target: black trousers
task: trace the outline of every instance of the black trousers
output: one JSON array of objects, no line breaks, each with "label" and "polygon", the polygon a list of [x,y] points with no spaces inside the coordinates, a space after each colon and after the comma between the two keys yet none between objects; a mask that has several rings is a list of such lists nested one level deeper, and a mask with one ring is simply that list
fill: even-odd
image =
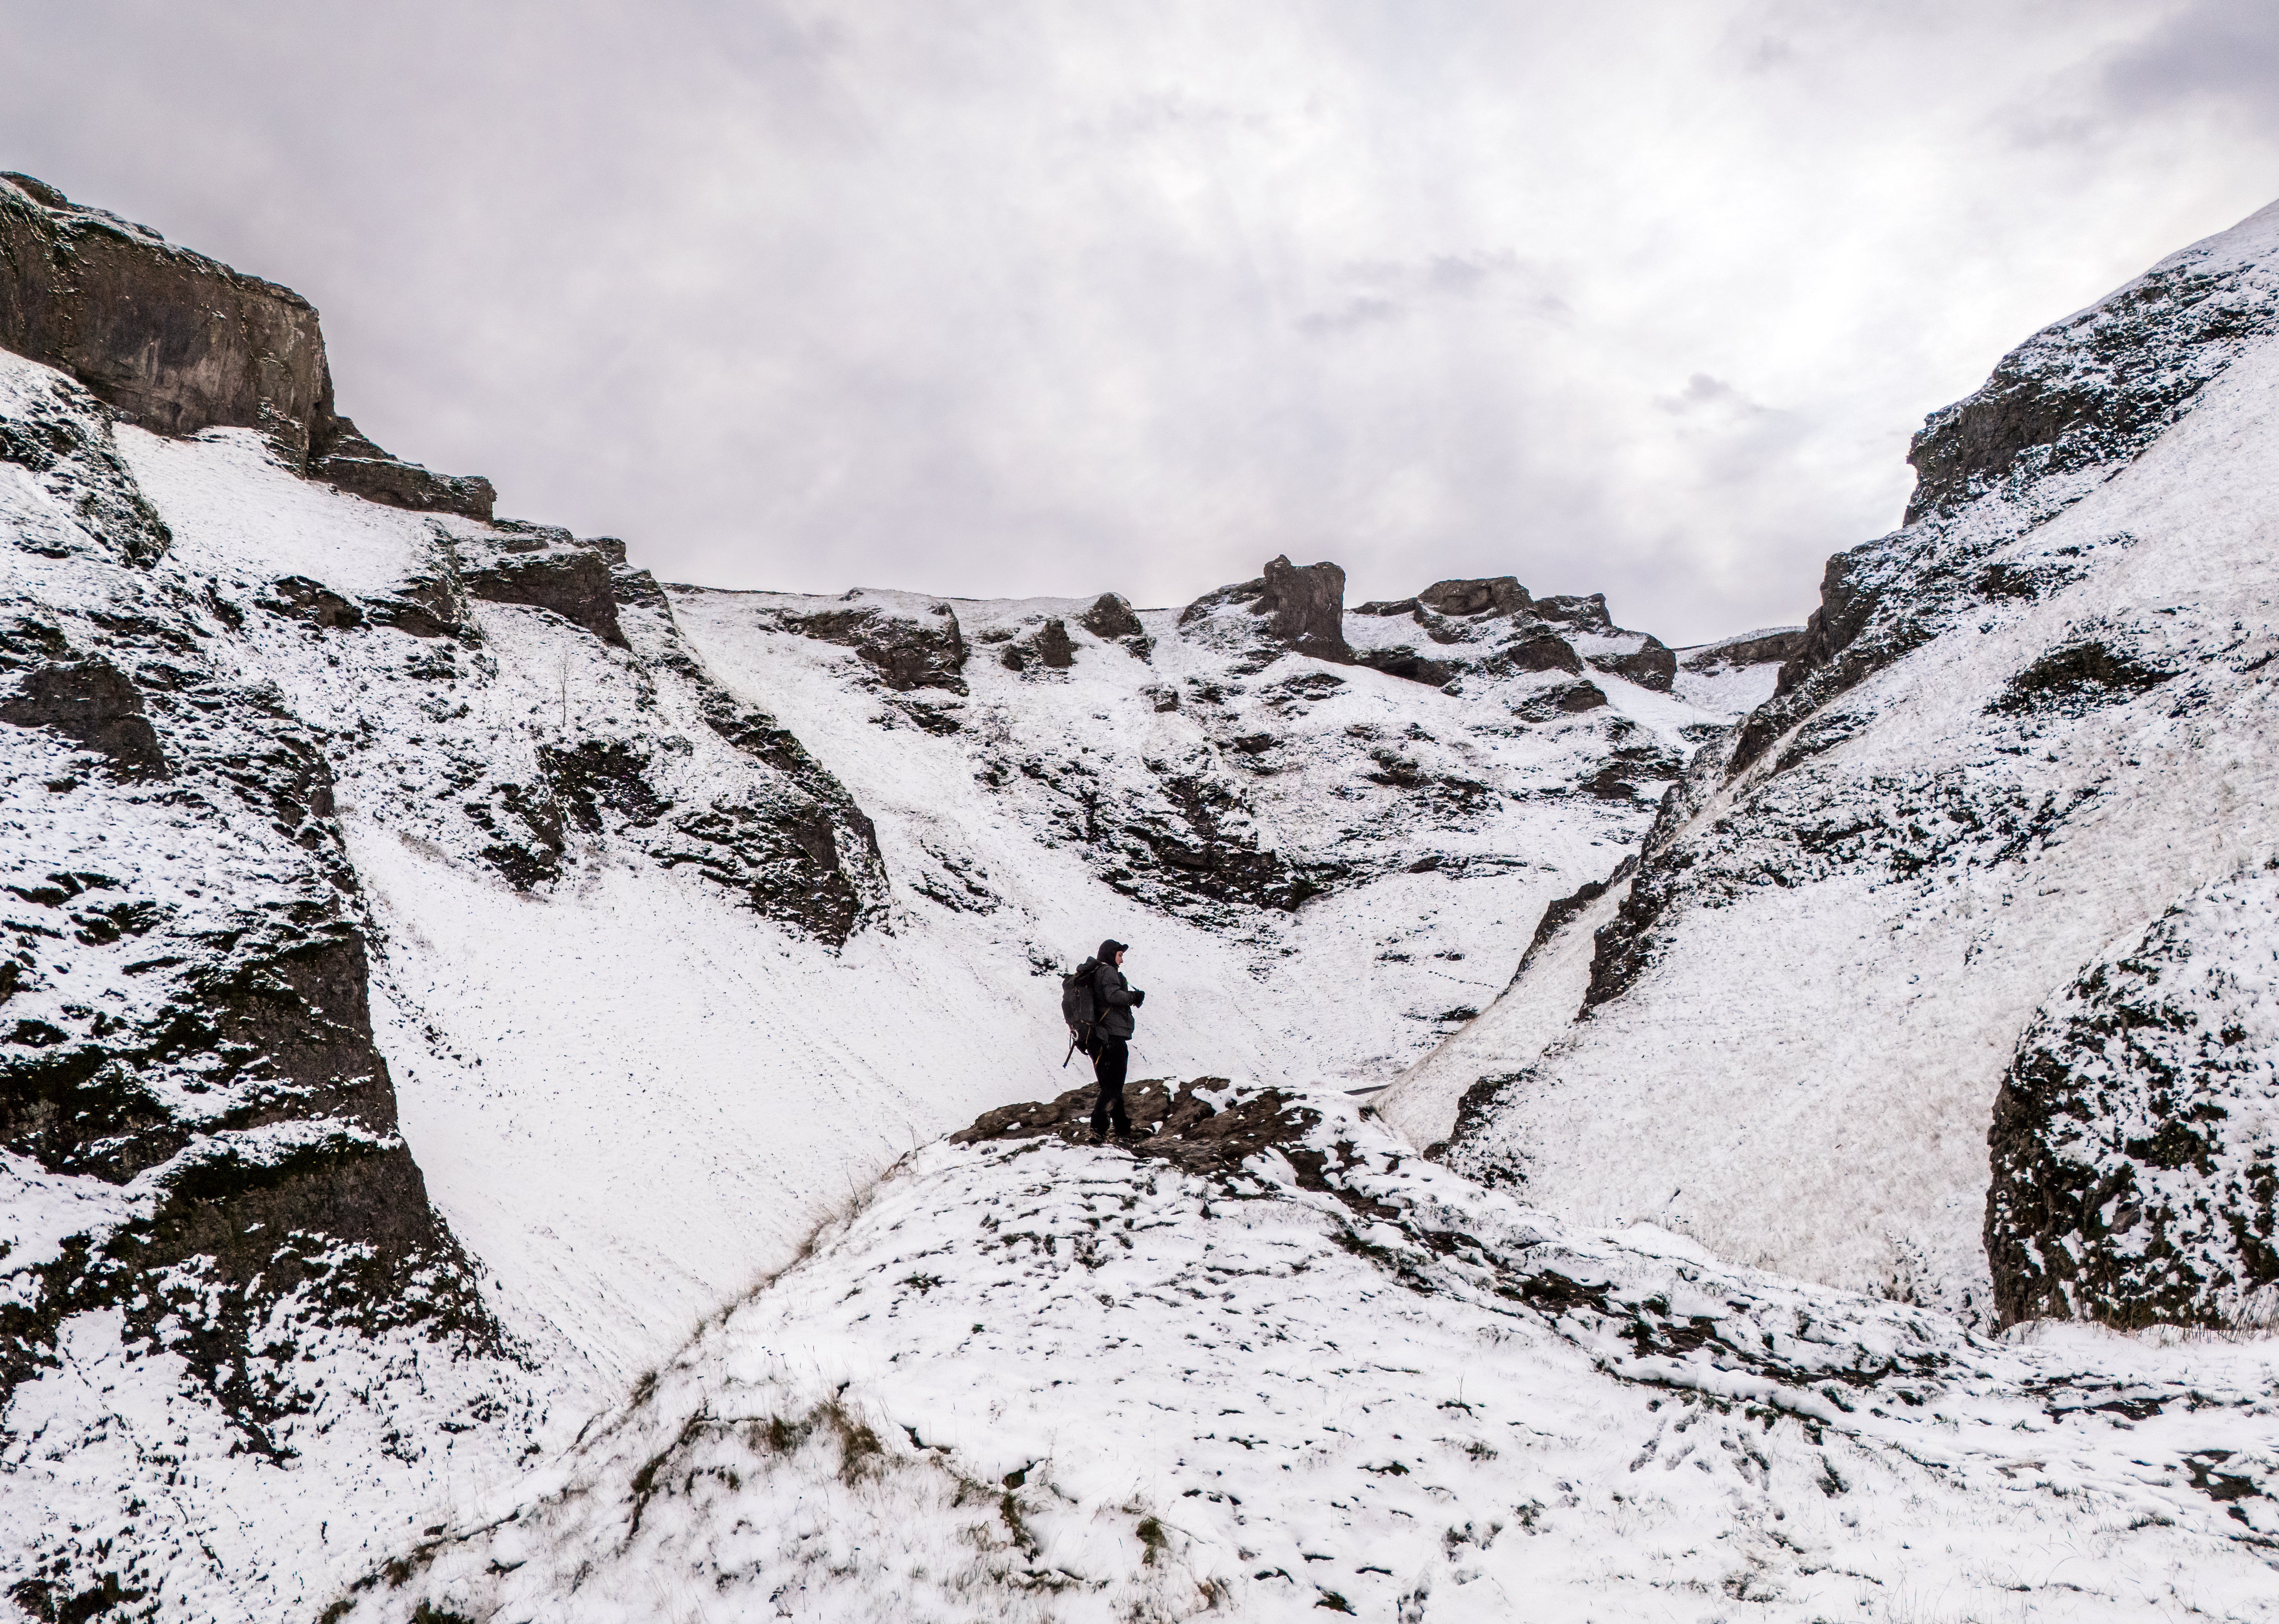
[{"label": "black trousers", "polygon": [[1095,1136],[1108,1132],[1112,1116],[1115,1132],[1127,1134],[1130,1129],[1123,1093],[1130,1058],[1126,1040],[1115,1038],[1096,1038],[1092,1052],[1098,1087],[1090,1124]]}]

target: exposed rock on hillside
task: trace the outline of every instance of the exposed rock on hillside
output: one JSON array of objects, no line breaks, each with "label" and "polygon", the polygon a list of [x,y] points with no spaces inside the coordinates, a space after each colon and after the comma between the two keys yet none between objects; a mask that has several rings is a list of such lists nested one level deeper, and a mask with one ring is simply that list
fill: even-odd
[{"label": "exposed rock on hillside", "polygon": [[1285,650],[1336,663],[1350,663],[1352,655],[1344,640],[1344,571],[1335,563],[1319,563],[1300,568],[1283,555],[1269,561],[1261,578],[1218,589],[1187,606],[1178,620],[1181,632],[1255,648],[1253,669],[1262,669]]},{"label": "exposed rock on hillside", "polygon": [[385,505],[418,511],[444,512],[482,520],[493,518],[495,494],[489,480],[480,476],[443,476],[393,456],[367,438],[346,417],[335,417],[327,433],[320,427],[309,460],[308,474],[350,494]]},{"label": "exposed rock on hillside", "polygon": [[[1508,999],[1513,1008],[1395,1090],[1385,1108],[1425,1143],[1442,1138],[1469,1097],[1452,1158],[1464,1168],[1522,1183],[1531,1199],[1604,1222],[1650,1217],[1732,1255],[1995,1317],[2057,1299],[2014,1274],[1998,1288],[1984,1255],[1985,1126],[2013,1049],[2050,990],[2173,900],[2266,857],[2264,833],[2237,812],[2275,794],[2267,697],[2274,596],[2270,439],[2279,431],[2279,211],[2267,211],[2030,341],[1973,400],[1935,416],[1916,448],[1923,480],[1907,528],[1830,561],[1821,606],[1782,671],[1778,693],[1729,740],[1705,747],[1626,874],[1546,949]],[[2012,1209],[2001,1226],[2017,1236],[2071,1234],[2075,1218]],[[2168,1314],[2154,1291],[2132,1306],[2068,1297],[2080,1310],[2122,1320]]]},{"label": "exposed rock on hillside", "polygon": [[303,1343],[337,1327],[371,1335],[403,1326],[466,1352],[498,1352],[498,1335],[456,1244],[438,1222],[401,1137],[388,1065],[375,1048],[365,989],[364,930],[322,747],[270,683],[245,672],[197,583],[152,557],[147,504],[117,453],[99,409],[71,384],[6,357],[0,414],[18,437],[60,424],[102,489],[69,504],[39,485],[0,484],[0,532],[42,540],[35,553],[15,552],[0,599],[0,1147],[13,1158],[12,1204],[39,1218],[6,1255],[12,1291],[0,1312],[0,1397],[58,1362],[59,1341],[78,1315],[117,1312],[131,1345],[178,1356],[256,1452],[291,1453],[285,1421],[318,1402],[297,1363]]},{"label": "exposed rock on hillside", "polygon": [[877,683],[898,693],[929,687],[960,695],[967,690],[963,674],[969,652],[956,615],[948,604],[937,602],[919,608],[902,601],[902,594],[866,594],[859,589],[848,592],[838,601],[853,607],[804,611],[776,609],[776,624],[800,635],[850,647],[873,670]]},{"label": "exposed rock on hillside", "polygon": [[[1206,595],[1182,611],[1133,612],[1119,599],[943,603],[911,594],[866,593],[840,601],[675,588],[677,609],[722,669],[741,667],[755,691],[787,692],[825,672],[836,675],[802,713],[802,733],[824,738],[867,689],[875,725],[892,737],[914,731],[946,742],[907,747],[946,760],[901,767],[872,788],[965,780],[1127,898],[1199,923],[1270,936],[1304,907],[1412,873],[1532,887],[1572,841],[1629,839],[1692,746],[1770,685],[1706,710],[1669,703],[1631,657],[1658,642],[1611,630],[1601,598],[1546,601],[1568,618],[1456,619],[1411,600],[1407,607],[1451,639],[1454,665],[1423,689],[1380,660],[1383,618],[1359,611],[1331,621],[1344,578],[1334,563],[1294,567],[1278,558],[1261,577]],[[963,848],[968,837],[948,828],[930,839],[920,895],[985,907],[969,877],[988,862]],[[958,690],[899,693],[881,671],[901,648],[939,670],[964,647],[959,626],[997,655],[961,668]],[[1446,993],[1422,1019],[1439,1026],[1469,1016],[1477,1004]],[[1579,647],[1614,667],[1593,686]],[[1500,589],[1511,604],[1533,603],[1507,578]],[[854,647],[854,658],[825,655],[817,643]],[[1430,588],[1444,601],[1468,583]]]},{"label": "exposed rock on hillside", "polygon": [[[1437,582],[1412,599],[1366,603],[1357,610],[1368,630],[1356,632],[1356,660],[1388,674],[1438,686],[1469,675],[1485,679],[1515,673],[1561,671],[1578,677],[1588,667],[1625,678],[1650,690],[1668,693],[1676,670],[1676,657],[1657,639],[1613,626],[1602,594],[1535,599],[1512,577]],[[1558,709],[1581,711],[1604,701],[1589,684],[1578,684],[1562,691]],[[1404,620],[1423,632],[1423,645],[1401,624]]]},{"label": "exposed rock on hillside", "polygon": [[97,209],[73,203],[53,188],[23,174],[0,174],[0,346],[73,376],[127,421],[164,435],[184,436],[214,427],[249,427],[264,433],[297,470],[385,505],[489,518],[494,497],[487,479],[435,475],[389,456],[337,414],[317,310],[297,294],[165,241],[158,234]]},{"label": "exposed rock on hillside", "polygon": [[[169,439],[122,425],[80,384],[31,361],[0,353],[0,1413],[36,1449],[0,1452],[0,1517],[18,1601],[52,1616],[90,1617],[106,1595],[238,1596],[299,1539],[268,1529],[249,1551],[234,1497],[261,1498],[261,1464],[307,1460],[316,1505],[362,1520],[445,1458],[511,1459],[537,1404],[471,1259],[439,1217],[405,1138],[372,994],[376,927],[353,839],[411,850],[453,870],[458,900],[497,910],[637,864],[663,886],[711,892],[827,947],[885,915],[885,880],[870,820],[772,717],[722,693],[679,637],[663,594],[614,541],[579,542],[563,531],[377,508],[298,477],[267,435],[221,426]],[[127,1416],[80,1401],[90,1379],[119,1390]],[[404,992],[388,1005],[403,1042]]]},{"label": "exposed rock on hillside", "polygon": [[2188,896],[2125,946],[2102,954],[2032,1019],[2011,1063],[1994,1107],[1986,1234],[1999,1320],[2083,1317],[2121,1325],[2269,1322],[2279,1309],[2279,877],[2271,861]]}]

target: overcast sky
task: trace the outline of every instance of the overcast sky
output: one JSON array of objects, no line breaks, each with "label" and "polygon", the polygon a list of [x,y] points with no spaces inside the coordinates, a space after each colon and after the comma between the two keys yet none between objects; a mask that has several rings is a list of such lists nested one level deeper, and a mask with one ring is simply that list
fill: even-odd
[{"label": "overcast sky", "polygon": [[1974,388],[2005,349],[2163,257],[2279,196],[2279,8],[2264,0],[1596,1],[1592,4],[1070,0],[816,4],[718,0],[368,4],[0,0],[0,168],[17,168],[309,296],[321,310],[343,410],[399,456],[495,479],[503,512],[628,538],[634,558],[672,579],[808,591],[885,585],[963,595],[1119,590],[1145,604],[1178,603],[1285,552],[1347,566],[1350,598],[1405,595],[1439,577],[1511,572],[1537,593],[1605,590],[1622,621],[1680,643],[1804,617],[1827,555],[1893,527],[1912,479],[1901,458],[1924,413]]}]

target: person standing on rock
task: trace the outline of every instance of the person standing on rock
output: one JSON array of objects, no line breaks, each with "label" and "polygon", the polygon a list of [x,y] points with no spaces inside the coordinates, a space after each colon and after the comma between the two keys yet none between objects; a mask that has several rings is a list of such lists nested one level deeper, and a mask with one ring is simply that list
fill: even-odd
[{"label": "person standing on rock", "polygon": [[1093,974],[1095,1016],[1090,1053],[1095,1067],[1097,1092],[1090,1122],[1095,1144],[1105,1142],[1111,1122],[1116,1138],[1128,1138],[1132,1134],[1123,1093],[1128,1066],[1128,1043],[1135,1030],[1133,1010],[1144,1002],[1145,992],[1131,988],[1120,968],[1128,947],[1110,938],[1101,943]]}]

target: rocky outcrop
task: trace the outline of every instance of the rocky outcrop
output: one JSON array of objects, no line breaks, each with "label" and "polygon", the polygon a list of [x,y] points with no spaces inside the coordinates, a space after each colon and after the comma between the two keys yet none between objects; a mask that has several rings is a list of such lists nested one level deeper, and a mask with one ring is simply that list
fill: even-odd
[{"label": "rocky outcrop", "polygon": [[165,435],[187,435],[218,426],[262,432],[295,469],[383,505],[489,518],[495,496],[487,479],[438,475],[391,456],[338,415],[317,310],[297,294],[168,242],[153,230],[80,203],[27,175],[0,173],[0,346],[76,378],[125,421]]},{"label": "rocky outcrop", "polygon": [[1344,571],[1331,562],[1297,567],[1284,555],[1268,562],[1262,577],[1219,589],[1193,602],[1182,612],[1178,624],[1182,632],[1227,638],[1256,647],[1261,665],[1286,650],[1339,663],[1351,663],[1354,655],[1344,637]]},{"label": "rocky outcrop", "polygon": [[76,377],[124,419],[157,433],[181,436],[215,426],[255,428],[269,435],[298,466],[330,429],[332,393],[317,311],[297,295],[167,242],[155,232],[71,201],[30,176],[0,175],[0,345]]},{"label": "rocky outcrop", "polygon": [[1950,514],[1989,489],[2020,490],[2049,476],[2097,469],[2107,474],[2145,449],[2250,344],[2279,330],[2268,295],[2234,267],[2187,249],[2087,309],[2045,330],[2003,358],[1981,390],[1930,417],[1912,442],[1907,460],[1918,476],[1904,519],[1908,525]]},{"label": "rocky outcrop", "polygon": [[1127,600],[1115,593],[1102,593],[1079,619],[1079,624],[1106,641],[1145,637],[1144,627]]},{"label": "rocky outcrop", "polygon": [[116,666],[99,657],[72,664],[40,664],[19,673],[18,692],[0,701],[0,723],[47,729],[107,759],[112,770],[128,778],[163,778],[169,776],[165,756],[134,685]]},{"label": "rocky outcrop", "polygon": [[969,651],[955,610],[945,601],[922,605],[904,601],[902,594],[866,594],[857,589],[844,595],[845,607],[814,612],[777,611],[778,623],[800,635],[850,647],[871,669],[879,686],[900,694],[927,687],[961,694],[967,691],[963,670]]},{"label": "rocky outcrop", "polygon": [[[1675,655],[1654,637],[1614,626],[1603,594],[1536,599],[1513,577],[1442,579],[1408,599],[1365,602],[1354,613],[1364,619],[1354,627],[1354,661],[1393,676],[1441,687],[1471,675],[1486,678],[1553,671],[1580,677],[1586,666],[1660,692],[1669,692],[1677,669]],[[1539,720],[1590,708],[1589,695],[1604,703],[1603,693],[1585,683],[1565,692],[1565,703],[1531,694],[1521,713],[1526,719]],[[1393,620],[1410,621],[1424,634],[1422,644],[1387,630]]]},{"label": "rocky outcrop", "polygon": [[[106,564],[77,556],[61,578],[30,570],[0,607],[0,1139],[23,1176],[12,1199],[77,1214],[10,1259],[15,1286],[0,1313],[0,1395],[58,1364],[59,1339],[77,1315],[117,1310],[129,1347],[176,1354],[251,1452],[282,1457],[279,1422],[321,1402],[297,1367],[301,1351],[343,1330],[368,1335],[406,1327],[464,1353],[502,1349],[468,1264],[434,1213],[396,1126],[394,1087],[372,1031],[357,881],[335,818],[329,765],[276,693],[219,646],[223,623],[174,582],[152,578],[131,536]],[[50,534],[8,509],[0,535]],[[90,601],[68,590],[99,571]]]},{"label": "rocky outcrop", "polygon": [[1801,627],[1784,627],[1751,632],[1679,651],[1684,670],[1701,674],[1765,664],[1783,664],[1798,657],[1807,648],[1807,632]]},{"label": "rocky outcrop", "polygon": [[1028,639],[1006,644],[1001,654],[1001,663],[1011,670],[1021,671],[1038,666],[1050,670],[1068,670],[1075,663],[1076,651],[1065,622],[1058,617],[1047,617]]},{"label": "rocky outcrop", "polygon": [[309,461],[309,476],[369,501],[409,510],[444,512],[486,521],[493,517],[496,494],[489,480],[480,476],[443,476],[392,456],[360,433],[349,418],[337,417],[334,432]]},{"label": "rocky outcrop", "polygon": [[2133,939],[2099,956],[2037,1013],[2022,1038],[1994,1106],[1984,1233],[2000,1324],[2037,1318],[2091,1318],[2128,1330],[2155,1323],[2220,1327],[2271,1317],[2279,1307],[2279,1027],[2271,946],[2279,938],[2279,872],[2273,859],[2184,898]]},{"label": "rocky outcrop", "polygon": [[495,525],[489,537],[454,539],[459,577],[467,595],[480,601],[522,604],[547,609],[615,647],[627,646],[619,624],[610,557],[560,528],[509,522]]}]

